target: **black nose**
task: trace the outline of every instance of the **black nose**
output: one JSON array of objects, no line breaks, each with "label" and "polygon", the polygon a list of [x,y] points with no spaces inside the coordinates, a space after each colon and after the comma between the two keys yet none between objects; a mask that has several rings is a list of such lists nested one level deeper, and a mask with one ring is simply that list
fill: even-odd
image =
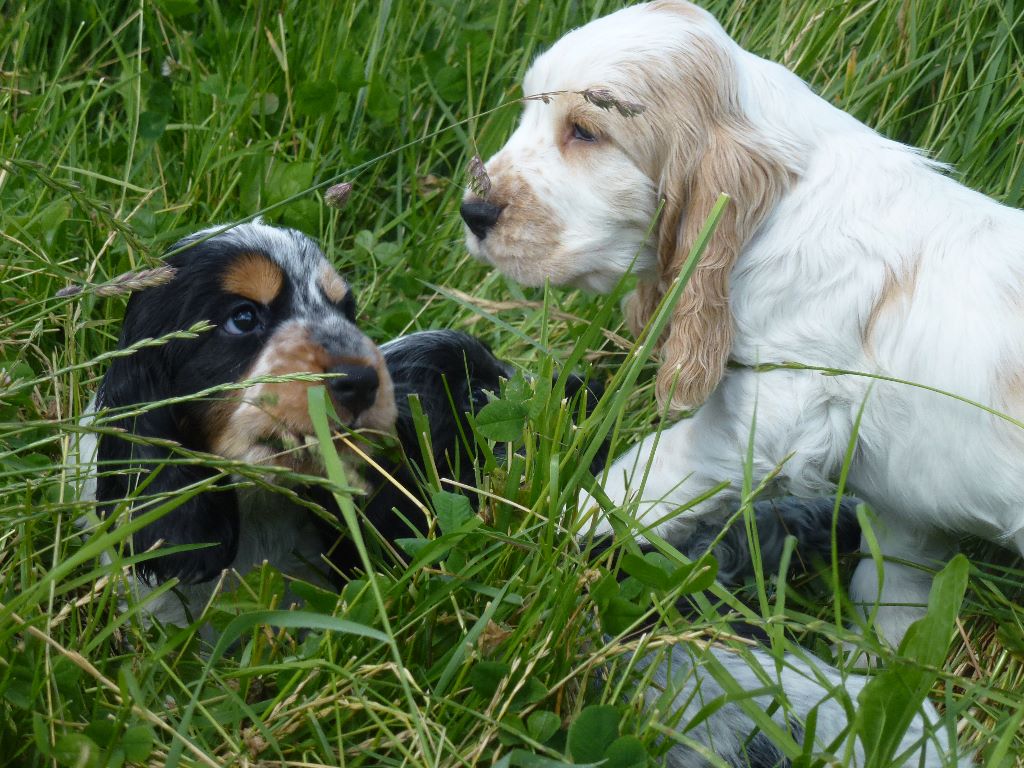
[{"label": "black nose", "polygon": [[504,208],[482,201],[467,201],[460,206],[460,213],[463,219],[472,232],[480,239],[484,239],[497,221]]},{"label": "black nose", "polygon": [[331,369],[330,373],[341,374],[336,377],[329,379],[329,388],[335,402],[340,406],[350,412],[353,418],[371,406],[374,402],[379,385],[379,378],[376,369],[368,366],[354,365],[342,365]]}]

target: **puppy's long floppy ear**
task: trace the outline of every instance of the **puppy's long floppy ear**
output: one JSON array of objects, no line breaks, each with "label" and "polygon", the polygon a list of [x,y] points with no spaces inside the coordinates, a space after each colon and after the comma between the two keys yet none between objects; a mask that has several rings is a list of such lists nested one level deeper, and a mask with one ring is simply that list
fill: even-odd
[{"label": "puppy's long floppy ear", "polygon": [[[144,442],[148,438],[174,441],[191,448],[195,437],[184,434],[171,406],[164,406],[116,420],[112,425],[139,439],[126,439],[107,434],[99,436],[97,495],[101,513],[107,516],[121,503],[132,504],[132,517],[183,493],[183,489],[216,476],[216,470],[200,466],[162,463],[173,456],[169,448]],[[167,514],[134,534],[132,542],[136,555],[147,550],[160,540],[163,548],[186,544],[213,544],[200,549],[155,557],[137,566],[142,578],[159,583],[175,576],[187,584],[210,580],[231,564],[237,552],[239,529],[238,503],[234,491],[214,492],[215,488],[191,496]],[[124,408],[165,399],[177,393],[170,391],[176,364],[188,353],[187,340],[139,350],[131,356],[116,358],[104,378],[97,404],[103,408]],[[170,301],[163,288],[152,288],[131,298],[119,343],[122,348],[147,336],[158,337],[172,330],[176,320],[169,314],[179,308],[178,302]],[[226,485],[228,478],[222,478],[213,485]],[[142,506],[151,497],[154,502]]]},{"label": "puppy's long floppy ear", "polygon": [[626,303],[626,320],[635,334],[649,321],[660,300],[679,274],[706,219],[722,191],[732,198],[674,311],[660,346],[662,364],[657,377],[656,390],[659,403],[674,413],[700,405],[721,380],[733,341],[733,321],[729,305],[729,278],[739,254],[791,182],[794,175],[784,153],[758,138],[755,128],[736,115],[720,115],[704,128],[703,146],[693,153],[693,138],[677,140],[663,167],[662,186],[665,202],[658,232],[659,273],[657,282],[642,282]]},{"label": "puppy's long floppy ear", "polygon": [[[187,498],[171,511],[134,534],[131,545],[137,555],[162,542],[161,549],[186,544],[206,544],[213,545],[189,551],[157,556],[138,564],[137,569],[143,579],[160,583],[175,576],[185,583],[197,583],[213,579],[233,561],[237,552],[239,529],[239,516],[236,496],[230,489],[219,493],[209,489]],[[132,516],[178,497],[185,497],[184,490],[214,476],[214,472],[206,467],[164,464],[172,455],[168,449],[105,435],[100,438],[98,453],[100,476],[97,482],[97,496],[103,515],[110,514],[121,501],[133,505]],[[136,417],[130,429],[138,438],[156,437],[176,439],[174,434],[153,435],[153,423],[164,419],[147,416]],[[143,499],[153,498],[153,503],[139,509]],[[215,485],[226,485],[226,478],[217,481]],[[144,489],[136,492],[145,483]]]}]

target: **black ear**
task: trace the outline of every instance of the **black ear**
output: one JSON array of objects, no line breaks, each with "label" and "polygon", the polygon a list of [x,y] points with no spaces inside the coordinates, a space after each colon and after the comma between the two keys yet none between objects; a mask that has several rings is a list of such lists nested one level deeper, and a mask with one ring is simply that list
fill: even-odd
[{"label": "black ear", "polygon": [[[177,431],[169,408],[163,407],[142,415],[123,419],[113,423],[137,438],[128,439],[106,434],[100,436],[98,449],[99,475],[97,482],[97,498],[102,515],[110,514],[119,503],[126,503],[141,506],[144,500],[154,500],[140,509],[133,509],[132,516],[164,503],[191,486],[209,480],[218,474],[216,470],[201,466],[162,463],[173,457],[172,449],[145,443],[145,438],[169,439],[181,443],[187,442]],[[237,498],[233,490],[217,491],[217,486],[227,485],[228,477],[217,479],[212,487],[189,498],[159,519],[134,534],[132,544],[136,554],[147,550],[161,539],[163,548],[186,544],[213,544],[201,549],[155,557],[139,564],[138,571],[145,580],[159,583],[176,576],[184,583],[196,583],[212,579],[231,564],[237,553],[239,530],[239,516]],[[108,402],[104,391],[104,407],[116,407],[132,404]]]},{"label": "black ear", "polygon": [[[159,583],[176,576],[184,583],[197,583],[212,579],[231,564],[237,553],[239,530],[239,515],[236,494],[231,490],[217,491],[216,486],[226,484],[227,478],[216,480],[213,487],[192,496],[133,535],[132,545],[136,554],[147,551],[160,540],[163,548],[187,544],[213,544],[200,549],[155,557],[137,565],[138,572],[147,581]],[[133,504],[132,517],[170,500],[187,488],[215,476],[215,471],[205,467],[162,463],[171,457],[171,450],[103,434],[99,441],[98,457],[100,475],[97,482],[97,498],[102,515],[110,514],[119,503]],[[142,507],[143,500],[154,500]],[[134,433],[139,437],[155,436]]]},{"label": "black ear", "polygon": [[[220,473],[208,467],[163,463],[174,455],[170,448],[146,443],[146,437],[174,441],[186,447],[196,447],[194,436],[182,434],[172,405],[117,419],[112,424],[135,438],[123,438],[109,434],[99,436],[97,495],[101,515],[110,514],[119,503],[142,506],[144,500],[160,498],[142,507],[146,512],[196,483],[216,477]],[[135,553],[144,552],[162,539],[164,547],[188,544],[213,544],[209,547],[149,559],[137,567],[144,579],[158,583],[175,576],[188,584],[211,580],[232,563],[238,551],[239,517],[237,497],[231,489],[217,492],[216,487],[228,484],[227,476],[217,480],[212,488],[193,496],[132,536]],[[190,342],[186,340],[140,350],[131,355],[115,359],[104,378],[97,405],[108,410],[158,402],[178,393],[168,391],[174,365],[186,348],[175,348]],[[160,336],[171,330],[162,319],[167,303],[160,288],[132,297],[126,315],[119,347],[124,348],[143,338]],[[133,518],[140,510],[132,509]],[[136,491],[145,482],[143,491]]]}]

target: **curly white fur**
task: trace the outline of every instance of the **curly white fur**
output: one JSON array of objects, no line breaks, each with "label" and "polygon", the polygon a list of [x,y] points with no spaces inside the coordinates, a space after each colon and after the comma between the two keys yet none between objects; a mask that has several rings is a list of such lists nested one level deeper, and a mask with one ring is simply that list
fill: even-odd
[{"label": "curly white fur", "polygon": [[[670,285],[719,191],[733,200],[662,341],[658,397],[675,410],[704,403],[695,416],[641,442],[614,464],[604,488],[617,505],[635,504],[635,528],[681,540],[699,516],[713,514],[734,501],[742,485],[748,442],[753,429],[753,481],[757,483],[781,465],[778,488],[802,497],[831,493],[864,404],[848,486],[880,516],[874,533],[887,559],[881,584],[869,558],[855,572],[850,593],[895,645],[926,602],[932,569],[950,558],[960,534],[978,535],[1024,552],[1024,430],[999,416],[935,391],[855,375],[825,376],[811,370],[752,371],[749,366],[790,361],[914,381],[1024,419],[1024,215],[963,186],[916,150],[885,138],[817,96],[792,72],[741,49],[709,14],[687,3],[666,0],[624,9],[567,34],[533,64],[525,79],[524,93],[560,93],[525,103],[521,123],[504,148],[489,161],[491,220],[466,230],[469,251],[527,285],[551,281],[607,292],[632,268],[640,284],[626,311],[635,326],[642,326]],[[644,113],[630,118],[589,104],[578,92],[597,87],[646,106]],[[730,489],[676,517],[677,508],[727,479]]]}]

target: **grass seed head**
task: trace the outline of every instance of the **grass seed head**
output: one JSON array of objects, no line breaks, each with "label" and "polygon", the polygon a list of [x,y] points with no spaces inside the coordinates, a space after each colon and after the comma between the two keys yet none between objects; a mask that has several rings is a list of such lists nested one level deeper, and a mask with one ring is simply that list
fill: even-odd
[{"label": "grass seed head", "polygon": [[491,182],[485,168],[484,164],[477,154],[471,160],[469,164],[470,186],[474,193],[484,200],[488,199],[491,189]]},{"label": "grass seed head", "polygon": [[611,90],[604,88],[592,88],[578,92],[586,101],[604,110],[615,109],[621,116],[631,118],[643,113],[647,109],[645,105],[619,98]]},{"label": "grass seed head", "polygon": [[114,278],[109,282],[94,286],[86,284],[71,286],[62,289],[55,294],[55,298],[66,298],[88,292],[105,297],[123,295],[168,283],[173,279],[176,273],[176,269],[170,266],[164,265],[151,269],[126,272]]},{"label": "grass seed head", "polygon": [[330,207],[340,210],[344,208],[347,204],[351,194],[353,186],[351,182],[344,182],[332,186],[327,189],[324,194],[324,203]]}]

